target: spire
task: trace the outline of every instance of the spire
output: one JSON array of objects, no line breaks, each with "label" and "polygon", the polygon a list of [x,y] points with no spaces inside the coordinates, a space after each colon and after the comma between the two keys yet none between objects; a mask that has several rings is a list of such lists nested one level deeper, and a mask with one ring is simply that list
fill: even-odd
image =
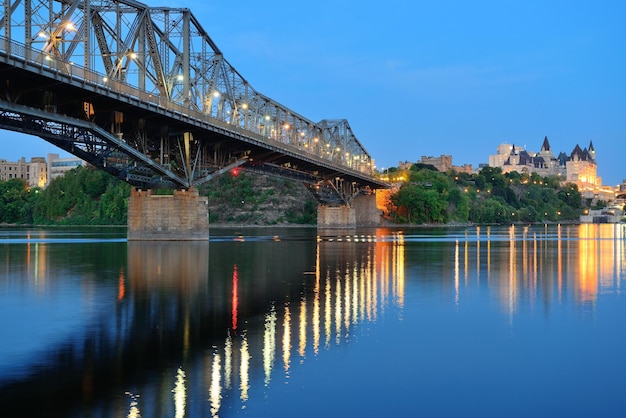
[{"label": "spire", "polygon": [[546,151],[550,151],[550,145],[547,136],[545,136],[544,139],[541,149],[541,152]]},{"label": "spire", "polygon": [[577,144],[573,150],[570,157],[570,160],[582,160],[583,158],[583,151],[578,144]]},{"label": "spire", "polygon": [[595,163],[596,157],[595,149],[594,149],[592,141],[590,141],[588,152],[589,158],[591,161]]}]

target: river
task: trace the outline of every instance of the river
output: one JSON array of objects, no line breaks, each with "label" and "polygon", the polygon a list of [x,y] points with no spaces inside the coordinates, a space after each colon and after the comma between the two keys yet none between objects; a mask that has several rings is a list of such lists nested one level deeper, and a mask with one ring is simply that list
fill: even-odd
[{"label": "river", "polygon": [[209,242],[127,242],[125,228],[0,229],[0,415],[4,417],[147,417],[421,417],[554,417],[623,416],[626,412],[626,277],[626,233],[623,225],[539,225],[437,229],[384,228],[350,231],[267,228],[212,229]]}]

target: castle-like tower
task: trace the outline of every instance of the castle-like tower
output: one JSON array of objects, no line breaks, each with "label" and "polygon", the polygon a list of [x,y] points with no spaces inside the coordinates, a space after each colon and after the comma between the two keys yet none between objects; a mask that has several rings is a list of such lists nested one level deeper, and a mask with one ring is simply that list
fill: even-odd
[{"label": "castle-like tower", "polygon": [[489,165],[493,167],[500,167],[504,173],[515,171],[521,173],[536,173],[542,176],[556,176],[567,182],[576,183],[581,191],[588,191],[595,190],[601,187],[601,178],[597,176],[596,152],[591,141],[588,148],[582,149],[578,144],[569,155],[561,151],[557,158],[552,151],[549,141],[546,135],[538,153],[527,151],[522,147],[508,144],[501,144],[497,149],[497,154],[489,156]]},{"label": "castle-like tower", "polygon": [[590,140],[589,148],[581,149],[579,145],[577,144],[568,158],[566,165],[566,181],[577,184],[580,191],[594,190],[602,186],[600,179],[597,175],[597,165],[595,156],[596,154],[592,143]]}]

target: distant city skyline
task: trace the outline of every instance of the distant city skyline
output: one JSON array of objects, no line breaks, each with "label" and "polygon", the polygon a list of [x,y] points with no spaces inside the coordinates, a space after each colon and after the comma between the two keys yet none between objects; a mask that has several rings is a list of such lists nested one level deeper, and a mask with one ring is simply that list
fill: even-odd
[{"label": "distant city skyline", "polygon": [[[17,161],[23,157],[28,161],[34,157],[47,157],[47,154],[59,154],[59,158],[69,158],[74,156],[38,137],[21,134],[9,131],[0,131],[0,159],[11,161]],[[474,170],[479,170],[479,164],[488,164],[490,155],[494,154],[499,146],[503,144],[510,144],[519,146],[528,151],[539,152],[544,136],[536,144],[532,142],[530,146],[526,143],[501,142],[494,144],[492,149],[485,152],[484,160],[474,163],[460,160],[454,153],[428,154],[429,157],[437,158],[443,155],[450,155],[454,166],[461,166],[465,164],[471,164]],[[592,141],[598,157],[598,174],[602,179],[603,186],[616,186],[626,179],[626,167],[619,173],[609,173],[602,165],[602,151],[595,146],[596,141]],[[566,147],[553,144],[553,140],[549,138],[552,150],[556,153],[564,152],[569,156],[577,145],[583,148],[587,147],[588,142],[578,144],[574,143]],[[397,167],[402,162],[407,161],[415,163],[420,162],[421,158],[427,154],[422,154],[403,159],[398,157],[395,163],[386,166],[378,165],[378,169]],[[8,147],[3,144],[13,142],[13,146]]]}]

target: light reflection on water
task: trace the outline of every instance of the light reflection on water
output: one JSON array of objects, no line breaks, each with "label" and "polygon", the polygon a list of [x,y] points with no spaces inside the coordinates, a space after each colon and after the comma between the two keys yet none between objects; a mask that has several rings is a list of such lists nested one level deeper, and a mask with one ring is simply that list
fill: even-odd
[{"label": "light reflection on water", "polygon": [[[23,316],[22,320],[0,326],[0,340],[17,343],[1,347],[0,406],[12,403],[11,397],[32,397],[43,379],[58,381],[58,390],[76,394],[59,407],[68,412],[78,404],[99,416],[229,416],[241,413],[262,415],[287,409],[300,416],[312,416],[321,411],[331,412],[330,406],[298,407],[302,396],[291,387],[333,387],[333,380],[350,383],[340,387],[346,396],[372,403],[368,408],[355,399],[352,411],[388,413],[383,404],[392,400],[402,413],[431,412],[426,405],[416,406],[398,377],[376,370],[372,355],[389,370],[403,368],[417,375],[428,376],[428,364],[413,355],[423,349],[445,352],[458,343],[467,344],[468,340],[457,340],[448,307],[454,306],[456,314],[488,318],[487,324],[502,315],[509,327],[518,327],[520,333],[538,309],[576,331],[580,319],[575,312],[563,320],[561,312],[553,313],[550,307],[571,306],[596,311],[605,305],[624,313],[601,295],[620,298],[626,260],[623,225],[553,226],[480,227],[448,230],[375,230],[358,233],[287,231],[279,235],[228,231],[205,242],[126,242],[113,234],[83,240],[79,234],[0,231],[0,259],[7,261],[0,271],[0,311],[3,317]],[[462,364],[470,371],[456,383],[471,393],[481,370]],[[363,395],[363,362],[373,369],[368,378],[385,386]],[[498,347],[497,333],[479,336],[486,351]],[[442,372],[457,376],[459,364],[450,359],[450,369]],[[518,371],[519,387],[508,381],[519,392],[528,383]],[[599,334],[598,343],[615,340],[615,335]],[[356,368],[344,369],[353,357],[362,361]],[[329,404],[345,395],[324,393]],[[450,342],[432,346],[442,332]],[[7,367],[17,359],[22,363],[19,372]],[[626,371],[624,360],[612,365],[616,371]],[[313,364],[327,372],[321,381]],[[394,332],[394,339],[370,340]],[[491,312],[491,300],[497,301],[499,313]],[[609,408],[625,402],[612,399]],[[564,388],[574,383],[557,381]],[[82,251],[72,251],[78,241]],[[624,331],[610,330],[623,338]],[[43,326],[31,327],[35,319]]]}]

